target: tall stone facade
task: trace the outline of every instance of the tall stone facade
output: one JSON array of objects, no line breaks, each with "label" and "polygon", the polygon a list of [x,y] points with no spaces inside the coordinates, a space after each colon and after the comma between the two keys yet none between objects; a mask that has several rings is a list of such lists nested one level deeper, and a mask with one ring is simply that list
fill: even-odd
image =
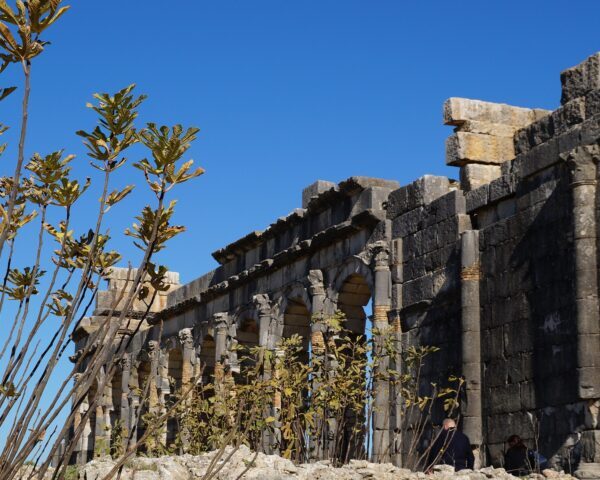
[{"label": "tall stone facade", "polygon": [[[530,446],[535,446],[558,467],[576,465],[583,478],[600,465],[600,311],[598,303],[599,191],[597,187],[600,131],[600,53],[578,65],[562,73],[562,105],[553,112],[451,97],[444,105],[444,123],[455,128],[446,145],[446,162],[460,169],[460,182],[429,174],[403,187],[394,181],[354,176],[338,184],[319,180],[302,191],[302,207],[260,231],[256,231],[213,253],[220,267],[187,284],[179,286],[176,274],[169,276],[173,288],[155,302],[151,319],[134,337],[119,373],[93,416],[78,454],[80,460],[87,459],[118,417],[129,428],[142,378],[151,382],[151,408],[159,408],[174,382],[184,384],[197,376],[234,361],[228,353],[233,342],[274,348],[279,339],[295,334],[302,336],[307,353],[320,334],[310,319],[313,314],[344,312],[350,329],[363,333],[369,320],[374,327],[392,326],[404,344],[438,345],[441,351],[432,358],[426,375],[455,373],[466,378],[466,392],[461,407],[462,427],[488,463],[499,464],[507,436],[518,433]],[[375,400],[378,410],[390,413],[374,417],[373,460],[402,463],[402,444],[396,437],[400,420],[388,389],[382,388]],[[106,293],[99,297],[96,313],[76,331],[77,348],[82,349],[119,288],[125,287],[124,272],[117,269]]]}]

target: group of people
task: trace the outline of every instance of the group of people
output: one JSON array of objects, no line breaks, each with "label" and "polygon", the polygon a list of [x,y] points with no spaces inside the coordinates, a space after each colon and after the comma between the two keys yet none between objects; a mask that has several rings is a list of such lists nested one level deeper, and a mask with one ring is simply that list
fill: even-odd
[{"label": "group of people", "polygon": [[[475,460],[469,437],[456,429],[456,422],[452,419],[444,419],[443,428],[435,440],[431,447],[428,459],[429,468],[438,464],[452,465],[456,470],[473,469]],[[529,449],[518,435],[511,435],[507,440],[508,447],[504,456],[504,467],[507,472],[517,476],[524,476],[534,471],[546,468],[546,460],[537,452]]]}]

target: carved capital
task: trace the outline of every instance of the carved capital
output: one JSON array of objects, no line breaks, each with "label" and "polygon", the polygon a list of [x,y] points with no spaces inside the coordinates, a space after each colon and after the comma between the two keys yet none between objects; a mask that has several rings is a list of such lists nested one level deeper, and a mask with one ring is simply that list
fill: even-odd
[{"label": "carved capital", "polygon": [[390,255],[391,249],[389,243],[386,241],[381,240],[367,245],[366,249],[354,257],[362,261],[366,266],[372,266],[376,269],[389,268],[390,260]]},{"label": "carved capital", "polygon": [[228,327],[228,321],[229,315],[225,312],[220,312],[213,315],[213,321],[214,327],[216,330],[227,329]]},{"label": "carved capital", "polygon": [[123,371],[127,371],[131,369],[131,360],[130,355],[126,354],[124,354],[119,360],[118,358],[118,363],[120,367]]},{"label": "carved capital", "polygon": [[179,340],[181,344],[184,348],[193,348],[193,343],[194,339],[192,329],[190,328],[187,328],[180,330],[178,336],[179,336]]},{"label": "carved capital", "polygon": [[587,145],[583,146],[579,146],[567,153],[561,154],[561,158],[566,160],[571,172],[572,186],[591,183],[596,181],[597,165],[600,159],[600,147],[597,145]]},{"label": "carved capital", "polygon": [[323,274],[321,270],[310,270],[307,277],[308,285],[308,289],[309,293],[313,296],[318,295],[325,295],[325,290],[324,283]]},{"label": "carved capital", "polygon": [[269,296],[266,294],[258,294],[253,296],[252,300],[258,313],[259,317],[270,316],[272,312],[272,307]]},{"label": "carved capital", "polygon": [[372,256],[372,261],[376,270],[379,269],[388,269],[390,262],[390,247],[388,242],[383,241],[379,241],[369,246]]}]

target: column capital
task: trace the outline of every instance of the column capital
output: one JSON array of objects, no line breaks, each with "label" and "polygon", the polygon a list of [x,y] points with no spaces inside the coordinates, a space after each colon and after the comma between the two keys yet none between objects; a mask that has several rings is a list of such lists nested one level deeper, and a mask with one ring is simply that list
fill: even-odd
[{"label": "column capital", "polygon": [[129,371],[131,368],[131,358],[129,354],[125,353],[122,357],[117,359],[118,364],[124,372],[125,371]]},{"label": "column capital", "polygon": [[212,318],[215,330],[227,329],[228,327],[229,320],[229,316],[227,312],[220,312],[213,314]]},{"label": "column capital", "polygon": [[571,186],[576,186],[581,184],[585,184],[596,181],[596,175],[597,165],[600,160],[600,145],[589,145],[579,146],[568,152],[561,154],[561,158],[566,161],[570,169],[572,182]]},{"label": "column capital", "polygon": [[179,340],[183,348],[193,348],[193,344],[194,340],[193,332],[191,328],[185,328],[180,330],[178,334]]},{"label": "column capital", "polygon": [[270,316],[272,312],[272,308],[271,301],[268,294],[257,294],[252,297],[252,300],[258,313],[259,317],[264,316]]},{"label": "column capital", "polygon": [[379,241],[369,246],[371,251],[372,259],[373,264],[376,270],[383,269],[390,269],[390,257],[391,249],[389,244],[385,241]]},{"label": "column capital", "polygon": [[324,277],[322,271],[317,269],[313,270],[310,270],[307,276],[308,288],[309,293],[313,296],[318,295],[325,295]]}]

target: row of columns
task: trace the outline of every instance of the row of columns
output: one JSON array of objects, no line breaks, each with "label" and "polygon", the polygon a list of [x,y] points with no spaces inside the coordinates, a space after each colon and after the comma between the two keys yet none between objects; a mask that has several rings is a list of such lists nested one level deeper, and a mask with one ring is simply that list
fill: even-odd
[{"label": "row of columns", "polygon": [[[90,449],[96,449],[95,454],[107,454],[110,450],[111,433],[116,419],[120,421],[123,441],[133,443],[137,440],[137,427],[142,409],[160,414],[165,412],[168,398],[173,392],[169,377],[169,351],[164,351],[156,341],[149,341],[135,363],[130,354],[125,355],[118,367],[118,373],[106,388],[101,401],[97,403],[95,418],[91,418],[78,450],[89,455]],[[376,349],[381,353],[384,339],[382,333],[388,329],[388,313],[391,307],[391,280],[387,242],[379,242],[370,248],[373,276],[373,325],[378,333],[375,337]],[[376,395],[374,400],[372,457],[376,461],[383,461],[389,458],[390,418],[390,402],[389,389],[385,382],[378,381],[375,387]],[[268,294],[257,294],[252,299],[258,318],[258,344],[274,352],[282,335],[282,325],[276,314],[275,306]],[[228,352],[232,331],[228,312],[218,312],[212,318],[215,346],[215,378],[222,376],[225,364],[236,367],[236,354]],[[181,386],[189,385],[200,373],[199,352],[195,346],[193,329],[186,328],[179,331],[176,348],[180,348],[182,361],[180,376]],[[306,282],[312,316],[325,315],[327,294],[322,272],[318,270],[310,270]],[[324,350],[324,323],[311,321],[310,337],[313,355],[320,355]],[[275,438],[264,438],[264,451],[271,451],[271,445],[275,444]],[[145,408],[141,400],[142,389],[147,389],[148,400]],[[383,357],[378,368],[388,368],[388,359]],[[85,400],[81,406],[81,412],[86,412],[87,406]],[[162,441],[167,442],[167,431],[162,432]],[[113,383],[120,377],[119,386]],[[276,373],[266,371],[265,376]],[[316,455],[326,455],[323,450]]]}]

